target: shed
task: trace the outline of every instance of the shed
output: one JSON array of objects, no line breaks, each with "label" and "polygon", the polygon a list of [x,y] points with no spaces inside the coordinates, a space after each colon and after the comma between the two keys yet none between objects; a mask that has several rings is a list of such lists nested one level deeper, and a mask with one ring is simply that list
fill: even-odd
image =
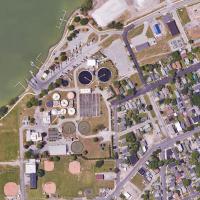
[{"label": "shed", "polygon": [[104,174],[96,174],[95,178],[96,176],[96,180],[104,180]]}]

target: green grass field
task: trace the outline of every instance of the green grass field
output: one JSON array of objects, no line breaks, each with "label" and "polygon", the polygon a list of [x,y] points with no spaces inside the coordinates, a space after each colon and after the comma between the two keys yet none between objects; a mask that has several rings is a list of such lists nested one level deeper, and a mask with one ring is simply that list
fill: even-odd
[{"label": "green grass field", "polygon": [[1,137],[0,144],[1,149],[0,154],[0,161],[5,161],[16,160],[18,156],[19,145],[18,136],[18,128],[19,130],[18,122],[19,118],[18,117],[19,107],[16,107],[6,118],[0,121],[0,139]]},{"label": "green grass field", "polygon": [[85,189],[91,189],[93,194],[92,197],[94,197],[97,193],[99,188],[103,186],[104,187],[113,187],[113,182],[107,181],[102,181],[100,182],[96,181],[95,176],[95,162],[93,161],[86,161],[81,159],[79,160],[81,164],[81,171],[80,175],[73,175],[69,173],[68,168],[70,160],[70,158],[62,158],[59,162],[55,162],[55,167],[54,171],[50,172],[47,172],[44,177],[40,178],[39,177],[38,185],[38,189],[36,190],[28,190],[29,198],[29,200],[41,199],[43,198],[42,191],[42,186],[45,182],[52,181],[56,183],[57,188],[57,192],[61,197],[66,198],[71,198],[79,196],[83,196],[83,193]]},{"label": "green grass field", "polygon": [[4,198],[4,185],[8,182],[16,182],[14,183],[19,184],[19,168],[15,167],[7,166],[0,166],[0,199],[3,200]]},{"label": "green grass field", "polygon": [[180,18],[183,25],[187,24],[188,23],[191,21],[188,15],[187,10],[185,7],[184,8],[178,9],[177,12]]},{"label": "green grass field", "polygon": [[0,39],[1,43],[0,48],[0,96],[0,105],[7,103],[10,98],[16,96],[22,91],[22,87],[14,87],[20,81],[25,82],[24,80],[30,76],[29,70],[33,70],[30,65],[30,61],[33,60],[41,53],[43,61],[45,59],[49,48],[59,40],[63,32],[63,28],[59,29],[55,27],[59,24],[59,20],[63,15],[63,11],[65,9],[68,17],[71,13],[71,12],[82,4],[83,0],[38,0],[33,0],[29,1],[25,0],[20,0],[16,1],[10,0],[0,0],[0,25],[1,23]]}]

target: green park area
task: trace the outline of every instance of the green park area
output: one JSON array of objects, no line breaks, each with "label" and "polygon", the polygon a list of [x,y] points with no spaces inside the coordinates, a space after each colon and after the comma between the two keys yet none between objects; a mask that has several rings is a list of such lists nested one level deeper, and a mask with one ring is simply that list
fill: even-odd
[{"label": "green park area", "polygon": [[15,167],[7,166],[0,166],[0,199],[4,200],[4,185],[9,182],[16,182],[14,183],[19,184],[19,168]]},{"label": "green park area", "polygon": [[[60,29],[56,28],[59,24],[59,19],[64,16],[64,11],[66,11],[66,18],[85,1],[83,0],[58,0],[60,1],[52,0],[32,0],[34,1],[20,0],[16,1],[10,0],[0,0],[0,11],[1,15],[0,20],[1,27],[0,38],[1,43],[0,48],[1,53],[0,58],[0,106],[7,103],[11,98],[17,96],[23,89],[20,85],[16,86],[16,84],[20,81],[25,85],[25,79],[30,77],[30,70],[34,71],[33,67],[31,67],[30,62],[35,60],[38,55],[40,60],[44,61],[50,47],[58,42],[64,30],[64,22]],[[41,63],[39,60],[35,62],[40,67]]]},{"label": "green park area", "polygon": [[184,25],[190,22],[191,21],[188,15],[187,9],[184,7],[177,10],[177,11],[183,25]]},{"label": "green park area", "polygon": [[18,117],[19,111],[19,107],[17,107],[7,115],[4,119],[0,121],[0,138],[1,136],[0,145],[1,149],[0,154],[0,161],[6,161],[15,160],[17,159],[19,146],[18,133],[19,128],[18,125],[19,118]]},{"label": "green park area", "polygon": [[[30,190],[29,188],[28,192],[29,200],[41,199],[44,197],[42,189],[42,185],[46,183],[47,182],[54,182],[56,185],[56,192],[60,197],[67,198],[79,197],[84,196],[84,192],[89,189],[91,192],[90,198],[94,197],[98,192],[99,188],[104,187],[106,187],[113,188],[114,184],[113,181],[97,181],[95,177],[95,172],[101,170],[99,169],[97,170],[95,165],[95,161],[92,161],[80,159],[76,160],[79,161],[81,165],[81,170],[80,174],[76,175],[71,174],[68,169],[69,165],[69,162],[73,160],[70,157],[66,158],[62,157],[59,161],[55,162],[55,167],[53,171],[51,172],[46,172],[44,176],[38,179],[38,189],[36,190]],[[103,171],[108,168],[112,167],[113,169],[113,165],[109,162],[107,164],[105,160],[105,165],[101,166]]]}]

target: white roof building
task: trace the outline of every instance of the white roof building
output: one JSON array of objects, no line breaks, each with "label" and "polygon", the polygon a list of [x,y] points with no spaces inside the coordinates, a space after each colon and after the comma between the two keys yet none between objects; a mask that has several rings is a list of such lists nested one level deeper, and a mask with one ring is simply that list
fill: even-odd
[{"label": "white roof building", "polygon": [[123,14],[128,8],[128,6],[125,0],[107,0],[102,6],[95,10],[92,14],[92,16],[99,26],[105,27],[106,26],[111,22],[115,20]]},{"label": "white roof building", "polygon": [[42,141],[42,137],[41,133],[37,132],[34,130],[27,130],[26,133],[26,139],[27,143],[29,141],[31,141],[35,142]]},{"label": "white roof building", "polygon": [[49,112],[43,112],[43,123],[46,124],[50,124],[51,122],[51,118]]},{"label": "white roof building", "polygon": [[80,89],[80,94],[90,94],[92,92],[91,89],[92,88],[83,88],[85,89]]},{"label": "white roof building", "polygon": [[96,60],[94,59],[88,59],[87,61],[87,65],[88,67],[92,67],[96,66]]},{"label": "white roof building", "polygon": [[26,163],[25,168],[25,173],[28,174],[36,173],[36,160],[34,159],[28,159],[30,160]]},{"label": "white roof building", "polygon": [[67,145],[65,144],[53,143],[49,143],[48,148],[50,155],[53,155],[51,156],[56,155],[66,155],[67,153]]},{"label": "white roof building", "polygon": [[175,125],[176,128],[179,133],[180,131],[181,133],[182,129],[180,122],[176,122]]}]

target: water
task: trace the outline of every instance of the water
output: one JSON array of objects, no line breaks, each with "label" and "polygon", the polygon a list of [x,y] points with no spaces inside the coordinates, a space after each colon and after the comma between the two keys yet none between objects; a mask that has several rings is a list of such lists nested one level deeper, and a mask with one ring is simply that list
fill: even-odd
[{"label": "water", "polygon": [[19,81],[25,83],[26,78],[30,77],[29,71],[34,69],[29,63],[36,58],[40,53],[43,61],[48,52],[49,47],[56,43],[61,37],[63,29],[55,28],[59,24],[59,20],[63,15],[63,9],[66,9],[68,17],[74,9],[80,6],[83,0],[0,0],[0,71],[0,105],[7,103],[11,98],[17,96],[22,90],[21,85],[15,86]]}]

